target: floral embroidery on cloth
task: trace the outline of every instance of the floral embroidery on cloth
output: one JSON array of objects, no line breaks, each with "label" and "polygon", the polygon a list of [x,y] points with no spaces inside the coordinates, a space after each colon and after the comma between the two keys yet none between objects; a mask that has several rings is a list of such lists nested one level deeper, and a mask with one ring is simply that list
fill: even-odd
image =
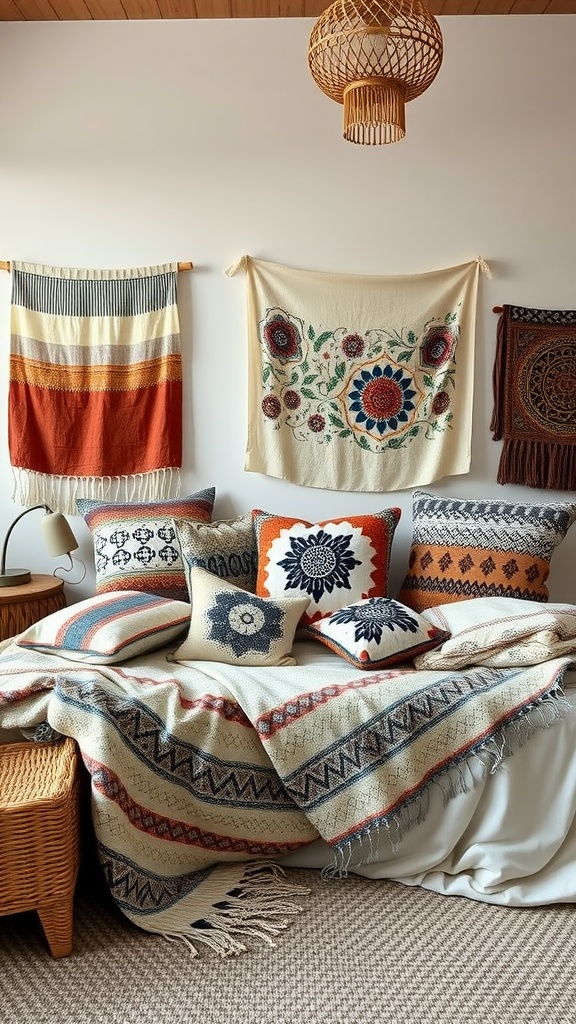
[{"label": "floral embroidery on cloth", "polygon": [[482,260],[431,273],[398,277],[360,276],[298,270],[246,257],[241,261],[248,277],[249,415],[245,469],[311,486],[340,490],[387,491],[411,487],[469,471],[476,297],[479,267],[488,270]]}]

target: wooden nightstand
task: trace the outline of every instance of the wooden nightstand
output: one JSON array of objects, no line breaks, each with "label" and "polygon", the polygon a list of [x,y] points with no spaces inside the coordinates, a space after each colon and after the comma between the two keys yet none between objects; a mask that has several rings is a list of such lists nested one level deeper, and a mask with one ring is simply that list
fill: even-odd
[{"label": "wooden nightstand", "polygon": [[0,641],[19,634],[43,617],[66,606],[66,600],[64,592],[64,581],[56,577],[42,574],[33,574],[29,583],[16,586],[0,588]]}]

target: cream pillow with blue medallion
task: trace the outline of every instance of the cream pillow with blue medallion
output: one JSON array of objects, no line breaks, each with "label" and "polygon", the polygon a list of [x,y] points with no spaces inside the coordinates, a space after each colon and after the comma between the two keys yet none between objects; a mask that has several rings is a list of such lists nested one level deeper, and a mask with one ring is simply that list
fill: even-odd
[{"label": "cream pillow with blue medallion", "polygon": [[300,619],[311,601],[306,597],[277,599],[260,597],[220,578],[200,567],[190,569],[191,602],[192,606],[189,632],[187,638],[169,659],[176,662],[203,660],[248,666],[271,666],[296,664],[291,654],[295,633]]}]

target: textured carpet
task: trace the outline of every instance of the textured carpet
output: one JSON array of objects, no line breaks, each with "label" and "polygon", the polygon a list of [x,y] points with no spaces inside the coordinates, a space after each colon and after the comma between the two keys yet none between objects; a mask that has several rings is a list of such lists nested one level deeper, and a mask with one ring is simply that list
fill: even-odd
[{"label": "textured carpet", "polygon": [[310,896],[302,898],[303,910],[278,938],[276,948],[260,947],[249,953],[222,961],[209,952],[192,960],[185,946],[138,930],[117,912],[100,885],[82,881],[76,897],[74,951],[71,957],[55,961],[49,957],[36,914],[0,918],[0,1024],[302,1024],[453,1024],[566,1024],[574,1019],[576,1000],[576,905],[531,909],[510,909],[481,904],[460,897],[445,897],[387,882],[368,881],[353,876],[345,881],[323,881],[315,871],[290,871],[291,880],[311,887]]}]

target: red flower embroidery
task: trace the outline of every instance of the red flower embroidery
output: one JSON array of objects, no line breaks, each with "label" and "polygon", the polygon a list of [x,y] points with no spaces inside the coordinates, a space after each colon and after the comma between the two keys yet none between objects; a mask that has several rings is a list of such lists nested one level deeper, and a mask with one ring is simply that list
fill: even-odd
[{"label": "red flower embroidery", "polygon": [[421,346],[420,354],[422,363],[427,366],[437,368],[447,362],[451,356],[455,345],[455,336],[449,328],[441,326],[434,326],[428,333]]}]

